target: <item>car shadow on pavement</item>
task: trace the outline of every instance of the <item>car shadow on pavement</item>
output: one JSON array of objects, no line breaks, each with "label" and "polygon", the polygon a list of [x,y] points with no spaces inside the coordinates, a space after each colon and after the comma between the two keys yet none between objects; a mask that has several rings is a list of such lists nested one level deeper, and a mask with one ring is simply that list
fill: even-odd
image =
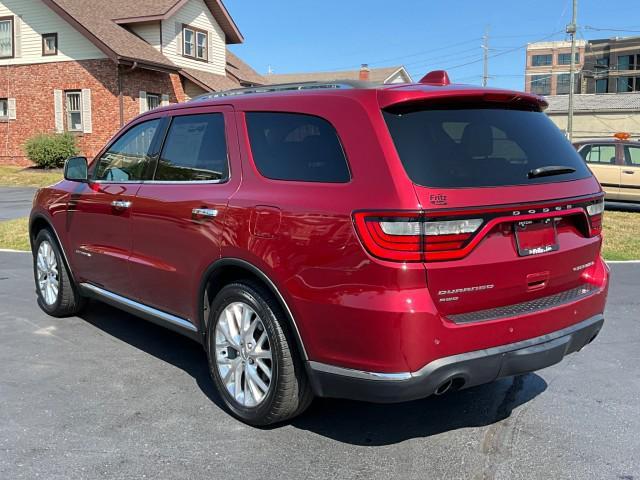
[{"label": "car shadow on pavement", "polygon": [[328,399],[317,399],[308,411],[302,416],[292,421],[293,426],[345,443],[364,446],[380,446],[398,443],[414,438],[423,438],[462,428],[479,427],[487,426],[508,418],[515,408],[530,401],[546,389],[548,385],[543,378],[533,373],[514,377],[502,379],[489,384],[439,396],[434,396],[421,400],[397,404],[376,404]]},{"label": "car shadow on pavement", "polygon": [[[293,427],[315,433],[344,443],[367,446],[379,446],[393,444],[414,438],[427,437],[462,428],[487,426],[508,418],[513,409],[530,401],[547,388],[547,382],[534,373],[515,377],[502,379],[492,383],[436,397],[398,404],[378,404],[332,399],[316,399],[306,413],[288,423]],[[92,301],[80,317],[105,333],[179,368],[193,377],[204,394],[220,408],[224,408],[209,375],[206,357],[203,349],[197,343],[178,334],[97,301]]]},{"label": "car shadow on pavement", "polygon": [[196,342],[172,331],[98,301],[90,301],[79,317],[107,334],[120,340],[154,357],[178,367],[193,377],[199,387],[206,396],[220,408],[224,408],[222,400],[218,395],[209,374],[206,355],[204,349]]}]

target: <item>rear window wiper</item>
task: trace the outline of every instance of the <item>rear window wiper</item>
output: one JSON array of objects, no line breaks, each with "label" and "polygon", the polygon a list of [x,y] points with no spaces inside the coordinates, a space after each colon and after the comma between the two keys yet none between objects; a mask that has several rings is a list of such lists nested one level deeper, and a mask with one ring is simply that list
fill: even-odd
[{"label": "rear window wiper", "polygon": [[552,165],[540,167],[533,169],[528,172],[528,179],[550,176],[573,173],[577,170],[575,168],[564,166],[555,166]]}]

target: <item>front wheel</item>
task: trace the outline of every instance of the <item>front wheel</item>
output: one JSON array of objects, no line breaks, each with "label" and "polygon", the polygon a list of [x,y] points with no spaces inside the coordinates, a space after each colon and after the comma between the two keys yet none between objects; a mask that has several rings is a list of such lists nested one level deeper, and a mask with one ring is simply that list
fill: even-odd
[{"label": "front wheel", "polygon": [[251,425],[262,426],[285,421],[303,412],[312,400],[312,393],[302,364],[295,352],[288,326],[278,305],[270,294],[260,286],[249,282],[226,285],[216,297],[211,306],[207,339],[207,350],[211,375],[228,409],[241,420]]},{"label": "front wheel", "polygon": [[47,314],[57,317],[69,316],[78,313],[84,305],[85,300],[77,291],[73,284],[57,242],[49,230],[43,229],[37,235],[33,245],[34,265],[34,273],[38,304]]}]

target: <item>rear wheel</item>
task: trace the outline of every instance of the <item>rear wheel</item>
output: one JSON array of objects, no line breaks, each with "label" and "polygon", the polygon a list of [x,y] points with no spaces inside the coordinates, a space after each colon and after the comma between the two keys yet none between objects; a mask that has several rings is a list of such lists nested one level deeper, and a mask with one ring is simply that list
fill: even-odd
[{"label": "rear wheel", "polygon": [[78,293],[73,284],[61,253],[59,245],[49,230],[43,229],[37,235],[33,245],[34,263],[34,273],[38,304],[47,314],[58,317],[70,316],[79,312],[84,305],[85,299]]},{"label": "rear wheel", "polygon": [[228,409],[241,420],[252,425],[266,425],[284,421],[302,413],[311,402],[312,394],[302,363],[295,352],[291,336],[278,304],[267,291],[258,285],[248,282],[238,282],[224,287],[215,298],[211,306],[207,339],[207,349],[211,375]]}]

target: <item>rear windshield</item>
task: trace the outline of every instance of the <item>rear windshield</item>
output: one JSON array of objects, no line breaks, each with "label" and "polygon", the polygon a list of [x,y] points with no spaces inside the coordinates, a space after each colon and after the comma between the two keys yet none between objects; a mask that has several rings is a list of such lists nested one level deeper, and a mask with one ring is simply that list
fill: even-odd
[{"label": "rear windshield", "polygon": [[[591,175],[583,160],[559,130],[543,112],[499,108],[474,108],[445,107],[414,109],[389,109],[383,113],[400,158],[411,180],[418,185],[443,188],[499,186],[546,183],[586,178]],[[549,166],[574,168],[574,172],[542,176],[530,175],[536,169]],[[552,169],[559,173],[563,169]]]}]

